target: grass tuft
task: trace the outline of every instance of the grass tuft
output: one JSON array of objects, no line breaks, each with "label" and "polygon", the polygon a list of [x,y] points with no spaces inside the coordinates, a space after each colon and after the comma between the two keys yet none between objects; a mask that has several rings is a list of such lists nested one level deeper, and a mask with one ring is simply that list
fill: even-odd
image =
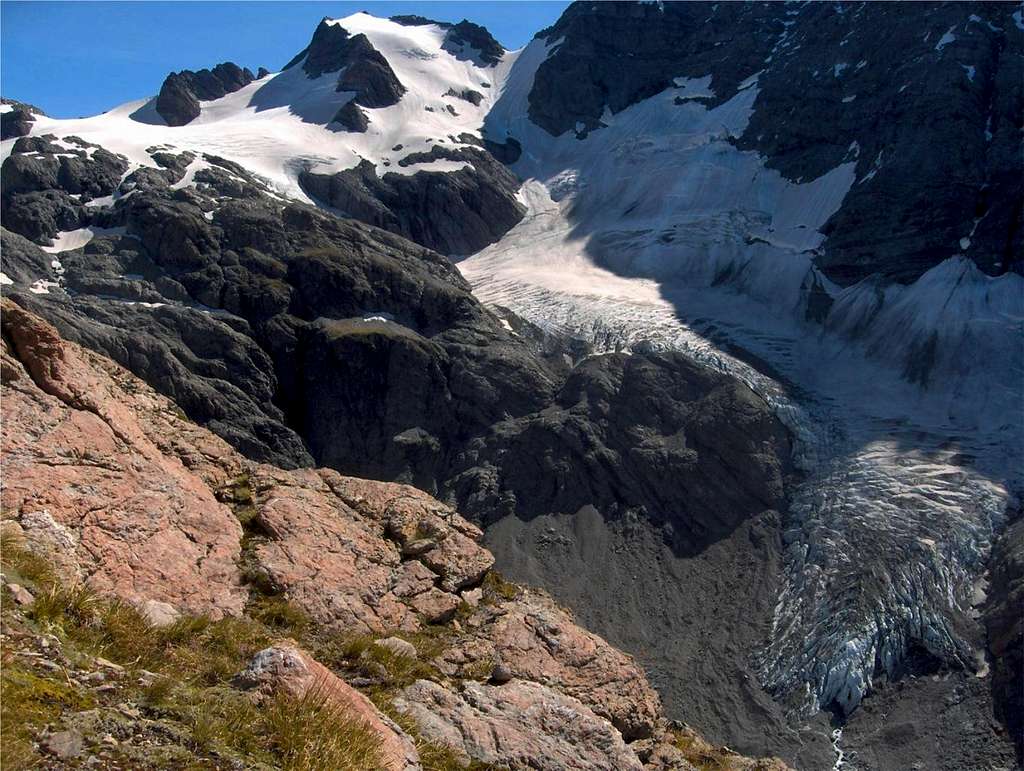
[{"label": "grass tuft", "polygon": [[280,692],[263,711],[262,720],[274,752],[284,771],[309,771],[313,769],[344,769],[354,771],[377,771],[383,764],[379,737],[358,718],[330,701],[320,688],[312,688],[299,698]]},{"label": "grass tuft", "polygon": [[521,590],[518,586],[506,580],[496,570],[492,569],[488,571],[481,585],[483,590],[483,601],[493,604],[497,604],[501,600],[511,600],[516,598],[519,594]]}]

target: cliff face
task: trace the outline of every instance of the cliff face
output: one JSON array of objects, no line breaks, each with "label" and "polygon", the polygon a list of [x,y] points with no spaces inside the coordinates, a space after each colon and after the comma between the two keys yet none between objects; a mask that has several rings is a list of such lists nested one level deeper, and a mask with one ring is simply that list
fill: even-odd
[{"label": "cliff face", "polygon": [[[182,629],[191,619],[269,618],[259,610],[273,602],[306,620],[287,629],[316,651],[349,651],[335,658],[333,671],[287,640],[258,653],[235,682],[259,701],[280,690],[300,698],[315,686],[379,737],[388,768],[431,768],[405,730],[377,709],[401,717],[423,746],[445,746],[460,760],[531,769],[537,757],[547,758],[545,768],[691,768],[685,754],[697,738],[664,720],[658,696],[634,660],[582,628],[546,595],[507,584],[492,572],[493,556],[478,543],[482,532],[457,513],[414,487],[347,477],[327,469],[288,470],[248,461],[218,437],[190,422],[174,404],[107,359],[63,340],[52,326],[6,299],[3,305],[3,521],[5,537],[50,561],[60,580],[127,603],[154,627]],[[40,610],[46,587],[14,585],[7,576],[11,600],[5,603],[4,630],[23,642],[42,632],[55,634],[49,656],[71,655],[74,622],[48,627]],[[80,709],[59,710],[49,729],[17,722],[38,748],[63,762],[112,750],[115,744],[96,746]],[[78,662],[75,682],[102,716],[111,697],[131,691],[127,678],[107,690],[90,689],[96,664]],[[393,667],[395,655],[418,663],[414,676],[397,680],[373,655],[351,657],[354,638]],[[701,743],[701,751],[727,758],[731,768],[751,768],[753,763]],[[164,720],[143,696],[132,720]],[[26,654],[16,666],[42,667]],[[375,695],[376,707],[351,686]],[[772,760],[758,768],[784,768]]]},{"label": "cliff face", "polygon": [[[828,278],[845,287],[875,273],[908,284],[959,248],[990,276],[1021,269],[1019,157],[1022,99],[1021,28],[1014,6],[997,4],[916,4],[912,6],[812,4],[798,8],[774,4],[657,3],[573,3],[554,26],[538,34],[553,50],[538,69],[529,96],[529,118],[550,134],[600,132],[606,109],[612,115],[668,89],[684,78],[706,79],[706,89],[694,97],[682,92],[677,105],[696,98],[709,105],[722,104],[753,83],[758,92],[749,123],[734,141],[738,149],[755,151],[790,181],[813,180],[845,162],[855,161],[857,181],[822,231],[829,237],[813,261]],[[938,146],[952,147],[951,152],[934,152]]]}]

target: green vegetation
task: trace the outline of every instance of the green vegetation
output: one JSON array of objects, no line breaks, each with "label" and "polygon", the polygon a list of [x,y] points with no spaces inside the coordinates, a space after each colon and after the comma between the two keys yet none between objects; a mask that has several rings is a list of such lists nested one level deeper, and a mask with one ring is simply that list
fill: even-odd
[{"label": "green vegetation", "polygon": [[[363,724],[314,691],[298,699],[281,693],[258,705],[230,684],[257,651],[282,638],[293,638],[334,671],[372,679],[366,694],[414,738],[426,771],[484,770],[480,764],[465,765],[450,748],[425,741],[412,721],[396,712],[390,704],[399,690],[418,679],[443,679],[429,661],[451,643],[455,630],[450,626],[433,626],[414,633],[394,633],[417,647],[418,657],[399,654],[368,636],[339,636],[317,628],[305,613],[281,596],[255,588],[244,617],[214,620],[203,616],[186,616],[166,628],[152,627],[131,604],[100,597],[85,587],[62,585],[48,563],[5,534],[0,542],[0,567],[9,580],[23,584],[36,598],[29,607],[19,608],[5,595],[2,616],[5,645],[0,683],[3,728],[0,744],[4,770],[38,767],[43,759],[33,745],[45,731],[78,725],[87,715],[104,727],[82,730],[89,752],[101,752],[113,764],[134,769],[246,767],[303,771],[318,769],[379,770],[381,761],[375,736]],[[15,650],[30,651],[38,638],[52,634],[68,666],[36,667],[37,656],[15,655]],[[136,730],[142,724],[149,733],[140,747],[129,743],[102,745],[103,734]],[[108,671],[117,688],[106,691],[82,680],[83,670]],[[236,480],[230,495],[244,507],[252,495],[247,478]],[[133,705],[142,720],[133,722],[120,713],[126,705]]]},{"label": "green vegetation", "polygon": [[504,579],[497,571],[492,569],[487,574],[482,582],[483,596],[484,601],[489,603],[496,604],[501,600],[511,600],[516,598],[520,592],[520,588],[516,585]]}]

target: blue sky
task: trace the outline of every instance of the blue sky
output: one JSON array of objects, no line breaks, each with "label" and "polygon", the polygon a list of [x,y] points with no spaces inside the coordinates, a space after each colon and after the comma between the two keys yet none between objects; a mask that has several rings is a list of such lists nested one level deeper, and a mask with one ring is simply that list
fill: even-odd
[{"label": "blue sky", "polygon": [[508,48],[518,48],[528,42],[536,32],[554,22],[569,2],[304,2],[0,2],[0,94],[36,105],[57,118],[96,114],[127,101],[156,93],[169,71],[206,68],[224,60],[255,69],[262,65],[275,72],[307,44],[317,23],[323,16],[342,17],[363,9],[378,16],[417,14],[440,20],[457,21],[466,18],[483,25]]}]

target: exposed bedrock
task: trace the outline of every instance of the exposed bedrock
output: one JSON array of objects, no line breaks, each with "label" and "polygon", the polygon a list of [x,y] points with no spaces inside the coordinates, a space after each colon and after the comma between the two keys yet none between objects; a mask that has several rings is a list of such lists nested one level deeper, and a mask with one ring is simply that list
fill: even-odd
[{"label": "exposed bedrock", "polygon": [[486,28],[465,19],[455,24],[449,22],[439,21],[416,15],[398,15],[390,17],[391,21],[407,26],[415,26],[436,25],[446,30],[443,48],[458,58],[472,60],[481,66],[494,65],[498,63],[505,52],[504,48],[490,33]]},{"label": "exposed bedrock", "polygon": [[303,70],[309,78],[317,78],[326,73],[341,71],[336,88],[337,91],[351,91],[355,93],[354,100],[356,104],[371,108],[386,107],[397,103],[405,90],[385,58],[373,46],[364,33],[352,36],[340,25],[332,24],[325,18],[317,27],[309,45],[289,62],[284,69],[288,69],[301,63]]},{"label": "exposed bedrock", "polygon": [[468,255],[498,240],[522,218],[525,209],[515,196],[519,183],[515,175],[489,153],[475,148],[448,149],[434,146],[430,153],[418,153],[398,161],[403,166],[440,160],[463,162],[465,167],[453,171],[437,172],[422,170],[410,175],[388,172],[379,177],[373,163],[364,160],[358,166],[330,175],[302,172],[299,181],[310,195],[344,214],[393,232],[448,255]]},{"label": "exposed bedrock", "polygon": [[155,103],[156,112],[164,119],[169,126],[183,126],[200,115],[200,101],[214,100],[239,90],[253,81],[255,77],[248,68],[241,68],[232,62],[224,62],[210,69],[204,69],[197,71],[186,70],[168,75],[162,86]]},{"label": "exposed bedrock", "polygon": [[45,115],[42,110],[32,105],[6,98],[0,98],[0,104],[10,105],[11,109],[0,113],[0,139],[4,140],[29,134],[31,130],[31,125],[36,119],[37,114]]}]

